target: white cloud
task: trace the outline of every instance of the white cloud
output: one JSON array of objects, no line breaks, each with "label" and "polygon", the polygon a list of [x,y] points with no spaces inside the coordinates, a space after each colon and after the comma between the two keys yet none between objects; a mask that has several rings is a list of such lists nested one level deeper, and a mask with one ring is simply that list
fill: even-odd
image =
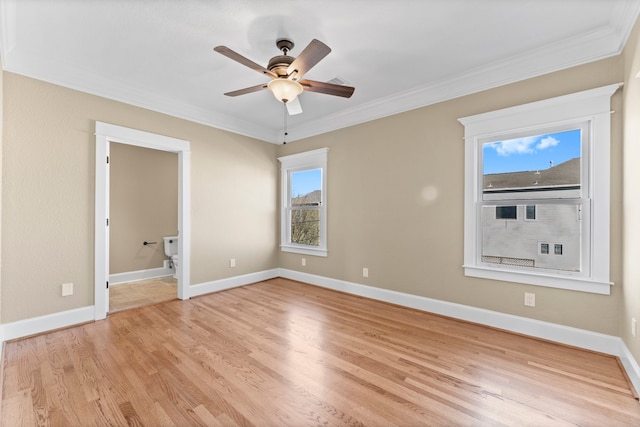
[{"label": "white cloud", "polygon": [[536,145],[536,149],[538,150],[542,150],[546,149],[550,147],[554,147],[558,145],[560,141],[550,136],[547,136],[542,138],[538,144]]},{"label": "white cloud", "polygon": [[495,142],[488,145],[495,150],[501,156],[508,156],[512,154],[529,154],[534,152],[534,149],[532,147],[536,141],[536,137],[526,137],[528,138],[523,138],[508,140],[507,141]]},{"label": "white cloud", "polygon": [[513,154],[531,154],[539,150],[543,150],[558,145],[560,141],[550,136],[535,136],[490,143],[486,146],[495,149],[498,155],[506,157]]}]

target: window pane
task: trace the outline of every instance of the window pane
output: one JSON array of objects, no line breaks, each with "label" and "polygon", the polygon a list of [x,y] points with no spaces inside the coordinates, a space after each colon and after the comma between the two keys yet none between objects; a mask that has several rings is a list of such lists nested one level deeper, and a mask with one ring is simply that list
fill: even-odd
[{"label": "window pane", "polygon": [[[498,264],[570,271],[580,271],[581,265],[581,219],[580,204],[570,203],[563,204],[545,203],[536,206],[536,221],[527,221],[523,219],[512,221],[497,220],[496,212],[497,206],[482,206],[482,245],[481,256],[484,263]],[[549,255],[551,248],[553,254],[558,256]]]},{"label": "window pane", "polygon": [[517,207],[515,206],[496,206],[495,209],[495,218],[498,219],[517,219]]},{"label": "window pane", "polygon": [[526,214],[525,218],[528,220],[535,220],[536,218],[536,206],[534,205],[527,205],[526,208]]},{"label": "window pane", "polygon": [[487,142],[482,145],[483,200],[562,198],[580,198],[581,182],[581,129],[567,131],[501,141]]},{"label": "window pane", "polygon": [[319,232],[320,224],[319,209],[291,209],[291,243],[314,246],[319,246]]},{"label": "window pane", "polygon": [[322,180],[321,169],[312,169],[298,172],[292,172],[290,177],[291,183],[290,187],[291,189],[291,206],[319,206],[322,200]]}]

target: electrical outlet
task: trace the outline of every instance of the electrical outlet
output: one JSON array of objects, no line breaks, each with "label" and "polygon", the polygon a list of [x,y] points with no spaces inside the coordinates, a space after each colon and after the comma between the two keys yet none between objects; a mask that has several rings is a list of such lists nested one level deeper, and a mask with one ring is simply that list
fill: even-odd
[{"label": "electrical outlet", "polygon": [[635,318],[630,319],[632,320],[631,326],[631,330],[633,337],[636,337],[637,335],[637,322]]},{"label": "electrical outlet", "polygon": [[236,262],[235,258],[231,258],[229,262],[229,267],[231,268],[235,268],[236,266]]},{"label": "electrical outlet", "polygon": [[63,283],[61,287],[61,295],[64,296],[69,296],[73,295],[73,283]]},{"label": "electrical outlet", "polygon": [[368,268],[364,267],[363,266],[362,273],[363,277],[367,278],[368,276],[369,278],[369,273]]},{"label": "electrical outlet", "polygon": [[301,264],[302,266],[306,266],[306,259],[304,258],[301,259]]},{"label": "electrical outlet", "polygon": [[524,296],[524,305],[527,306],[531,307],[535,307],[535,294],[533,293],[525,293]]}]

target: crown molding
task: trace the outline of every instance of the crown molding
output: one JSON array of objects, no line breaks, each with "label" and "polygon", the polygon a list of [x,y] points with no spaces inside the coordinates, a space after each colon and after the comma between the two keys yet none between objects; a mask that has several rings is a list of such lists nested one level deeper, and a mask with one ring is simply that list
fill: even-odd
[{"label": "crown molding", "polygon": [[[340,111],[332,115],[291,127],[288,131],[288,141],[294,141],[408,111],[531,78],[615,56],[621,53],[630,30],[604,28],[581,37],[517,55],[488,65],[482,68],[463,73],[428,86],[420,87],[353,108]],[[634,11],[636,19],[640,9],[636,8]],[[619,38],[622,34],[625,38],[623,42]],[[633,25],[635,19],[627,21]],[[540,67],[543,62],[546,67]]]},{"label": "crown molding", "polygon": [[[386,97],[291,126],[288,130],[287,142],[294,141],[378,119],[489,89],[610,57],[620,54],[640,13],[640,2],[629,0],[616,9],[618,14],[612,24],[574,38],[518,54],[504,60],[487,64],[483,67],[470,70],[463,70],[457,75],[426,86],[418,87]],[[283,143],[280,128],[258,125],[249,120],[228,115],[223,112],[201,108],[128,85],[120,81],[103,78],[88,70],[71,64],[61,64],[39,53],[16,49],[15,3],[8,0],[0,0],[0,56],[5,70],[76,90],[253,138],[277,144]]]},{"label": "crown molding", "polygon": [[4,70],[71,89],[164,114],[234,133],[261,140],[265,140],[264,136],[270,134],[270,128],[259,126],[249,120],[244,120],[222,113],[196,107],[172,98],[170,99],[148,91],[141,90],[136,87],[101,77],[87,70],[76,67],[64,67],[38,54],[25,54],[23,48],[21,58],[17,58],[15,53],[7,54]]}]

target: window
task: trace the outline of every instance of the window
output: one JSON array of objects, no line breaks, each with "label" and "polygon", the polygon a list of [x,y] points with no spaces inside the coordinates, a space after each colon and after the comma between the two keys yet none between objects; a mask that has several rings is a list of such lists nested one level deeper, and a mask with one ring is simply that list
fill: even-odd
[{"label": "window", "polygon": [[495,211],[495,218],[498,219],[517,219],[517,207],[515,206],[496,206]]},{"label": "window", "polygon": [[525,219],[528,220],[535,220],[536,218],[536,205],[526,205]]},{"label": "window", "polygon": [[[589,139],[588,122],[577,122],[561,126],[543,127],[534,129],[514,138],[512,133],[508,138],[490,137],[480,139],[483,188],[479,205],[483,210],[495,208],[496,218],[522,220],[508,225],[483,220],[481,225],[482,241],[481,250],[484,264],[490,264],[490,260],[508,256],[525,260],[536,270],[546,269],[579,272],[584,262],[582,248],[582,220],[577,214],[580,205],[588,201],[583,199],[582,165]],[[568,242],[573,249],[574,256],[561,260],[538,257],[537,241],[554,239],[560,236],[568,236]],[[541,219],[534,224],[537,209],[541,215]],[[539,209],[534,205],[532,201],[539,203]]]},{"label": "window", "polygon": [[290,201],[290,222],[291,226],[290,235],[290,242],[293,244],[306,245],[316,247],[320,246],[320,210],[322,198],[322,169],[311,169],[290,173],[289,199]]},{"label": "window", "polygon": [[327,148],[315,150],[277,158],[281,163],[281,251],[321,256],[327,256],[326,227],[326,181]]},{"label": "window", "polygon": [[459,119],[465,127],[465,234],[464,265],[465,275],[470,276],[605,294],[610,293],[609,270],[609,216],[610,98],[620,85],[611,85],[597,89]]}]

